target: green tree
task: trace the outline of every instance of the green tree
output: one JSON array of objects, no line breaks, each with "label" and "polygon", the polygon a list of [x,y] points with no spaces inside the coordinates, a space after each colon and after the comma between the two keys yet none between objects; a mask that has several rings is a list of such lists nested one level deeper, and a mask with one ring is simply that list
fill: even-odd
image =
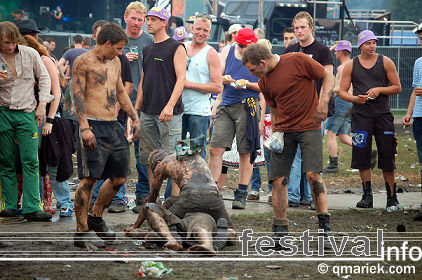
[{"label": "green tree", "polygon": [[422,22],[422,0],[390,0],[391,6],[391,8],[392,20],[411,21],[418,23]]},{"label": "green tree", "polygon": [[21,0],[13,0],[5,1],[7,0],[2,0],[0,6],[0,21],[12,21],[13,23],[13,18],[11,14],[16,8],[18,8],[21,3]]}]

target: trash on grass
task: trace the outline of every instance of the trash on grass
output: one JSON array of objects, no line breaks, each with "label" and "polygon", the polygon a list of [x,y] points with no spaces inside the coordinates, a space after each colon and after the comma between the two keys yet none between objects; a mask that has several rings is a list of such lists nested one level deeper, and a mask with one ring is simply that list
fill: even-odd
[{"label": "trash on grass", "polygon": [[277,265],[268,265],[266,266],[265,267],[265,268],[274,269],[281,269],[281,266]]},{"label": "trash on grass", "polygon": [[144,277],[161,278],[164,274],[170,275],[173,269],[169,269],[165,268],[162,262],[147,261],[143,261],[141,265],[138,272],[138,276],[140,277]]},{"label": "trash on grass", "polygon": [[400,175],[395,178],[402,181],[408,181],[408,178],[407,178],[402,175]]}]

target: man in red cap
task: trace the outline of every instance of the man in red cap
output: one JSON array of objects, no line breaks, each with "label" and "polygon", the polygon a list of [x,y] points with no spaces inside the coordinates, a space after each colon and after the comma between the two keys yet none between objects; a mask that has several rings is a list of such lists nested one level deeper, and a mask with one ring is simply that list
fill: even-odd
[{"label": "man in red cap", "polygon": [[[246,204],[247,190],[252,174],[252,167],[251,163],[254,159],[251,153],[259,142],[248,140],[255,138],[253,130],[258,133],[259,140],[259,129],[258,125],[260,113],[259,106],[256,106],[259,96],[258,78],[254,76],[242,65],[241,60],[245,49],[247,45],[258,42],[253,30],[249,28],[243,28],[238,31],[238,35],[234,37],[237,43],[230,47],[227,47],[222,50],[220,57],[223,76],[222,79],[224,86],[221,103],[214,118],[214,127],[210,143],[210,153],[209,164],[213,179],[217,182],[221,174],[222,166],[222,156],[225,151],[231,149],[234,137],[236,136],[237,145],[237,149],[239,153],[239,179],[238,188],[234,193],[233,209],[244,209]],[[248,113],[248,104],[252,106],[257,112],[252,119]]]},{"label": "man in red cap", "polygon": [[[369,30],[364,30],[358,36],[358,44],[361,54],[345,65],[340,87],[340,96],[344,101],[353,102],[352,113],[352,160],[351,167],[359,170],[362,183],[363,193],[362,200],[357,203],[357,207],[366,208],[373,208],[373,200],[371,182],[371,156],[372,136],[374,136],[377,146],[379,158],[378,167],[382,170],[387,193],[387,208],[393,206],[400,206],[396,195],[395,172],[395,156],[397,143],[395,138],[394,119],[389,106],[389,95],[399,94],[401,90],[400,80],[393,62],[390,58],[376,53],[377,39],[373,32]],[[353,95],[348,92],[352,83],[353,87]]]}]

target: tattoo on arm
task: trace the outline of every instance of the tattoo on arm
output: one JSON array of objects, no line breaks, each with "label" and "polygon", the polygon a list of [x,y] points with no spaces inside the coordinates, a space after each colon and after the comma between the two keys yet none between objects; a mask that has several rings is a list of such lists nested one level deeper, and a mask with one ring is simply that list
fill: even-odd
[{"label": "tattoo on arm", "polygon": [[86,113],[84,101],[85,91],[79,78],[78,76],[76,82],[76,87],[74,87],[75,91],[74,92],[74,104],[77,110],[76,110],[78,115],[80,114],[85,115]]}]

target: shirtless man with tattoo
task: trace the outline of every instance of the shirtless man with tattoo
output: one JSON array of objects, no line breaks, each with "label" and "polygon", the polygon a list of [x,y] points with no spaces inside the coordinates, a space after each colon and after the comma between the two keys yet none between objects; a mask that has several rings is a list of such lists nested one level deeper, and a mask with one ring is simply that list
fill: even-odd
[{"label": "shirtless man with tattoo", "polygon": [[[108,229],[102,218],[102,214],[105,208],[111,201],[125,181],[129,171],[129,146],[123,131],[116,118],[116,102],[120,103],[121,107],[131,119],[131,126],[135,141],[140,135],[140,126],[139,119],[122,84],[120,62],[117,56],[127,42],[127,36],[123,29],[115,23],[104,25],[98,35],[97,44],[94,49],[78,57],[75,61],[73,69],[73,83],[75,107],[80,127],[77,142],[78,175],[81,180],[75,195],[75,209],[77,225],[74,241],[74,246],[93,249],[106,246],[103,241],[95,238],[89,231],[94,230],[101,239],[111,241],[115,239],[115,233]],[[107,179],[101,188],[96,202],[88,215],[88,210],[93,187],[98,179]]]},{"label": "shirtless man with tattoo", "polygon": [[[177,159],[175,153],[170,154],[162,150],[151,152],[148,161],[148,165],[149,171],[153,173],[151,191],[150,195],[146,198],[143,210],[139,214],[138,218],[134,225],[129,226],[125,230],[126,236],[133,236],[140,232],[139,228],[147,218],[153,230],[160,236],[165,238],[167,242],[164,244],[163,248],[175,251],[179,251],[183,249],[169,231],[166,221],[169,219],[183,219],[189,213],[194,213],[201,212],[211,215],[214,220],[218,222],[220,218],[226,219],[230,238],[228,245],[232,245],[236,235],[232,222],[225,208],[222,197],[217,188],[207,164],[198,154]],[[166,210],[160,206],[150,205],[156,202],[163,181],[168,178],[174,180],[180,190],[180,194],[175,200],[173,204]],[[213,255],[212,245],[208,243],[189,248],[193,254],[196,251],[203,253],[207,251]],[[207,234],[203,232],[193,233],[196,238],[195,234]],[[167,219],[162,218],[163,214],[168,215]]]}]

